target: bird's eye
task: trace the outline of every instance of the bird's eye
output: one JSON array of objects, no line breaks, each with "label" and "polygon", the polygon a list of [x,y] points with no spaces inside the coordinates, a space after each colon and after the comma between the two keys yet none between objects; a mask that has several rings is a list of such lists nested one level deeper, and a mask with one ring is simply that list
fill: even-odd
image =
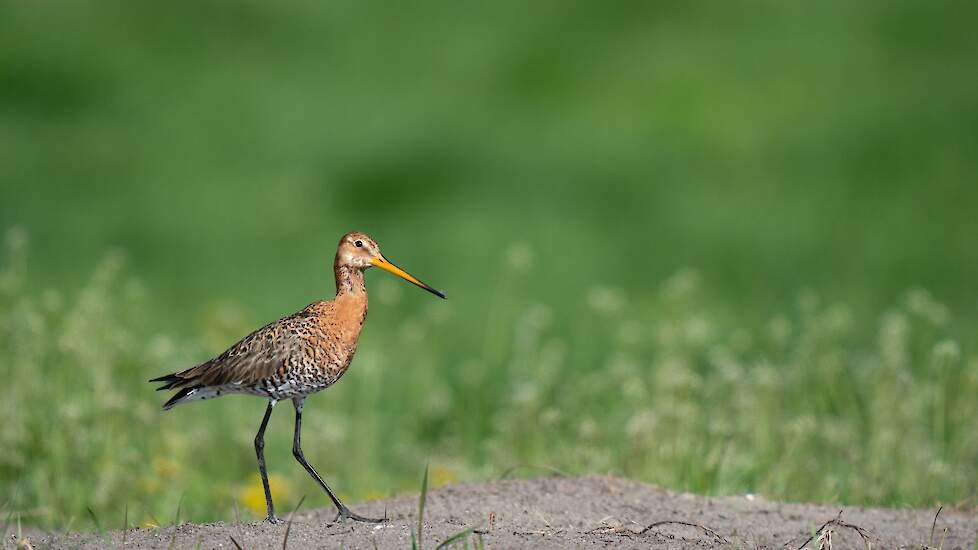
[{"label": "bird's eye", "polygon": [[355,240],[355,246],[358,247],[363,247],[363,243],[361,240],[357,240],[356,242]]}]

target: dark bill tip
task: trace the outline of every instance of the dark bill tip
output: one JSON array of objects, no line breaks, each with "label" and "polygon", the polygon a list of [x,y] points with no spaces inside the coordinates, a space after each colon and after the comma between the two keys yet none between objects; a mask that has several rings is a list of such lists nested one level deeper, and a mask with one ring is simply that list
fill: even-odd
[{"label": "dark bill tip", "polygon": [[425,286],[424,289],[439,297],[443,299],[447,299],[445,293],[439,290],[435,289],[431,287]]}]

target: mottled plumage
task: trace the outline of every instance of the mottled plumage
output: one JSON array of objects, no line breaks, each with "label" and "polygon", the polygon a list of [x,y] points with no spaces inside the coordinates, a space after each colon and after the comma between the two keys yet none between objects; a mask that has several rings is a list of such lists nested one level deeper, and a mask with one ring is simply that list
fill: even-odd
[{"label": "mottled plumage", "polygon": [[368,299],[364,281],[364,270],[373,266],[389,271],[443,298],[443,294],[396,267],[384,258],[375,242],[365,234],[353,232],[341,238],[333,265],[337,291],[335,299],[315,302],[298,312],[262,327],[243,338],[220,355],[194,367],[151,380],[164,383],[158,390],[179,390],[163,405],[166,410],[179,404],[234,393],[256,395],[270,399],[255,443],[260,471],[265,489],[269,521],[276,521],[264,466],[263,435],[273,407],[277,401],[291,399],[296,409],[296,426],[293,452],[297,459],[328,493],[339,511],[339,516],[366,521],[375,521],[352,514],[337,498],[302,455],[300,444],[301,416],[304,397],[327,388],[340,379],[349,367],[357,348],[359,335],[367,314]]},{"label": "mottled plumage", "polygon": [[367,313],[367,297],[365,291],[357,294],[341,294],[335,300],[314,302],[299,312],[262,327],[233,345],[221,355],[192,368],[163,378],[166,383],[161,389],[182,389],[163,407],[168,409],[182,402],[219,396],[228,393],[244,393],[282,400],[306,396],[324,389],[336,382],[348,369],[357,348],[357,340]]}]

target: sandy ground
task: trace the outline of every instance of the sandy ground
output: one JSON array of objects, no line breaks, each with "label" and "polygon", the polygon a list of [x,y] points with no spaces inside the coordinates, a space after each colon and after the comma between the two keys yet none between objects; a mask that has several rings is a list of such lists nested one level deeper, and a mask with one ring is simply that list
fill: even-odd
[{"label": "sandy ground", "polygon": [[[453,535],[470,528],[476,531],[468,537],[470,548],[477,548],[480,537],[486,548],[772,548],[798,548],[826,522],[838,517],[840,507],[777,503],[749,496],[727,497],[703,497],[667,491],[632,481],[609,477],[594,476],[581,478],[551,478],[532,480],[506,480],[488,484],[452,486],[429,492],[422,546],[433,549]],[[936,510],[846,508],[836,524],[827,525],[833,549],[864,548],[913,548],[974,549],[978,543],[978,519],[974,513],[944,511],[939,515],[932,541],[931,532]],[[102,534],[32,535],[32,548],[123,548],[142,548],[236,548],[231,537],[244,549],[282,548],[286,525],[216,523],[153,529],[135,529]],[[391,521],[381,526],[351,522],[333,523],[335,511],[327,508],[297,513],[287,540],[289,548],[411,548],[411,528],[417,526],[417,495],[350,506],[358,514],[383,516],[386,509]],[[17,541],[8,534],[5,547],[15,546]],[[817,540],[811,539],[806,548],[818,548]]]}]

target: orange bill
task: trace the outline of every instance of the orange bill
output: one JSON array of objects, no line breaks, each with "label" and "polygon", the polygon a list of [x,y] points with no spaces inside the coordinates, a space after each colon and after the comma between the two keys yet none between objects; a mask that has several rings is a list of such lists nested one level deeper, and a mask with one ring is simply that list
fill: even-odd
[{"label": "orange bill", "polygon": [[373,266],[380,268],[406,280],[417,286],[430,292],[441,298],[445,299],[446,295],[442,292],[421,281],[395,265],[390,262],[385,258],[381,257],[371,261]]}]

